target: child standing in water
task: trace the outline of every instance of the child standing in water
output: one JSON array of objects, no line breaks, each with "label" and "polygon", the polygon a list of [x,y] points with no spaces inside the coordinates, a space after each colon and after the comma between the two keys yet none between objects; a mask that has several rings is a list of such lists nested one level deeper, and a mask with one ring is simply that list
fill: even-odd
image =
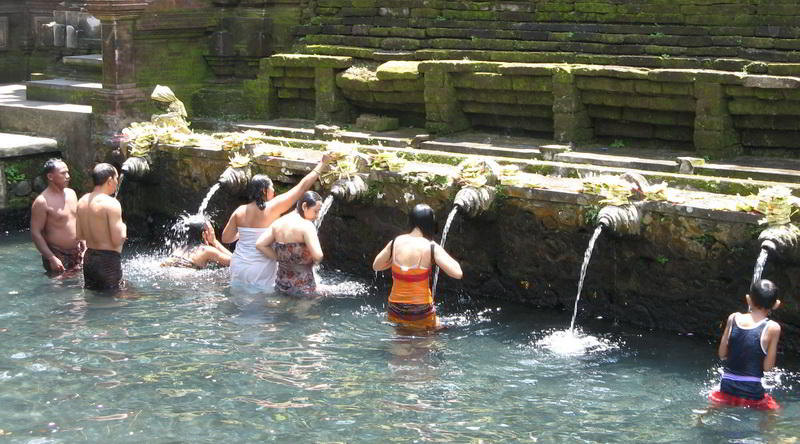
[{"label": "child standing in water", "polygon": [[733,313],[728,317],[727,324],[719,348],[719,356],[725,363],[719,391],[712,392],[709,398],[714,406],[737,406],[753,408],[761,410],[774,410],[781,406],[765,391],[761,381],[764,372],[772,369],[775,364],[777,347],[781,329],[780,324],[768,319],[770,311],[779,308],[778,289],[770,280],[762,279],[752,284],[746,300],[751,310],[747,313]]}]

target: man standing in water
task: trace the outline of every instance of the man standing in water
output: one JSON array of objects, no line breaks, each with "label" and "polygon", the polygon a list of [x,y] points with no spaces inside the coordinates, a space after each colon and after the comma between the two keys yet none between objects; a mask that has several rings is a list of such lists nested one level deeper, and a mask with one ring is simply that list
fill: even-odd
[{"label": "man standing in water", "polygon": [[31,211],[31,238],[42,256],[43,265],[49,276],[58,275],[66,271],[71,271],[80,269],[85,248],[84,242],[79,242],[76,231],[76,214],[78,200],[75,191],[67,187],[70,179],[68,166],[60,159],[53,158],[46,161],[44,165],[44,174],[48,183],[47,187],[34,201]]},{"label": "man standing in water", "polygon": [[83,268],[85,288],[95,290],[119,289],[122,280],[121,255],[122,248],[127,236],[127,228],[121,217],[121,206],[114,196],[119,182],[117,170],[110,164],[102,163],[95,166],[92,172],[94,190],[80,198],[77,207],[77,234],[79,239],[85,239],[87,246]]}]

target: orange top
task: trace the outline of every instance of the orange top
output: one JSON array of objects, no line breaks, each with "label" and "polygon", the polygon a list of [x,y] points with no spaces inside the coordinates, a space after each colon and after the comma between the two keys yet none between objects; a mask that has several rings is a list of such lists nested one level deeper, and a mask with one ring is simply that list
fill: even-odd
[{"label": "orange top", "polygon": [[430,269],[418,267],[405,269],[393,263],[391,268],[392,270],[393,284],[389,298],[389,302],[393,303],[410,304],[433,304],[433,299],[430,284]]}]

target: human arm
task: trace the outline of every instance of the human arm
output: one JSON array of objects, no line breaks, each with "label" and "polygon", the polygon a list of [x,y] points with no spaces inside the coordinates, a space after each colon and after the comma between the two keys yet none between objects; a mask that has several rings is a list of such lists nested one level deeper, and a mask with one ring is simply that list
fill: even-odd
[{"label": "human arm", "polygon": [[392,242],[389,242],[384,248],[374,259],[372,267],[374,271],[382,271],[391,268],[391,246]]},{"label": "human arm", "polygon": [[224,243],[230,244],[238,240],[238,225],[237,221],[238,219],[237,214],[239,210],[237,208],[231,215],[226,225],[223,230],[221,238]]},{"label": "human arm", "polygon": [[323,255],[316,228],[313,222],[309,221],[304,221],[304,230],[303,235],[305,244],[309,250],[311,256],[314,263],[318,263],[322,261]]},{"label": "human arm", "polygon": [[32,206],[30,227],[31,229],[31,236],[35,246],[44,258],[48,260],[53,271],[62,272],[65,268],[59,258],[55,256],[45,240],[43,232],[47,221],[47,213],[46,202],[43,196],[39,196],[35,200]]},{"label": "human arm", "polygon": [[299,182],[288,191],[276,196],[270,201],[270,205],[281,215],[291,209],[295,202],[301,198],[303,194],[311,188],[316,180],[320,177],[321,173],[331,160],[330,154],[324,153],[320,162]]},{"label": "human arm", "polygon": [[207,245],[202,248],[201,256],[195,259],[194,258],[195,265],[202,268],[206,266],[208,262],[214,262],[222,266],[230,266],[231,253],[226,250],[222,251],[215,246]]},{"label": "human arm", "polygon": [[127,238],[127,228],[122,219],[122,211],[120,203],[116,199],[110,198],[109,203],[106,205],[109,231],[111,243],[117,248],[121,248]]},{"label": "human arm", "polygon": [[441,268],[447,275],[455,279],[462,279],[463,273],[459,263],[448,253],[440,246],[437,243],[434,248],[435,264]]},{"label": "human arm", "polygon": [[272,227],[269,227],[260,235],[256,242],[256,248],[263,254],[267,257],[273,260],[277,260],[277,256],[272,246],[275,241],[274,231]]},{"label": "human arm", "polygon": [[719,358],[723,360],[727,359],[728,351],[728,344],[733,320],[736,314],[737,313],[732,313],[728,318],[726,326],[719,346],[718,351]]},{"label": "human arm", "polygon": [[781,331],[781,327],[777,322],[769,321],[766,334],[767,346],[767,353],[764,359],[763,366],[763,370],[766,371],[772,370],[775,365],[778,344]]},{"label": "human arm", "polygon": [[213,247],[218,250],[222,253],[231,256],[232,254],[216,237],[215,232],[210,222],[206,221],[206,227],[204,231],[203,236],[205,242],[207,246]]}]

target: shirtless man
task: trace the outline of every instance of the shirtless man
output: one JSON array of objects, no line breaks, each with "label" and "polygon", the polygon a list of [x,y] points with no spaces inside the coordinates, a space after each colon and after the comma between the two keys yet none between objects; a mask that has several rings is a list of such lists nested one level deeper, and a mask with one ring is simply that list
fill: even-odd
[{"label": "shirtless man", "polygon": [[77,197],[75,191],[67,187],[70,179],[69,170],[66,164],[60,159],[52,158],[44,163],[44,173],[48,182],[48,186],[34,201],[31,212],[31,237],[36,247],[42,255],[42,263],[49,276],[58,275],[66,271],[74,271],[81,267],[85,244],[79,241],[76,232],[76,221]]},{"label": "shirtless man", "polygon": [[101,163],[94,167],[92,174],[94,188],[92,192],[82,196],[77,205],[77,238],[86,240],[87,247],[83,268],[85,288],[95,290],[119,289],[122,280],[121,255],[122,248],[127,236],[127,228],[121,217],[121,205],[114,197],[119,181],[116,169],[111,164]]}]

